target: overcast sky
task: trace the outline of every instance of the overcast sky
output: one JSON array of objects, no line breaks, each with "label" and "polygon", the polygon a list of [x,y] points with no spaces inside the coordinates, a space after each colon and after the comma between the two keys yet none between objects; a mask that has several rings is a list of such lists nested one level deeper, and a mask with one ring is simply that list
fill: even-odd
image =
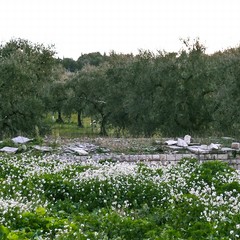
[{"label": "overcast sky", "polygon": [[68,57],[76,59],[83,53],[97,52],[108,53],[112,50],[118,53],[137,53],[139,49],[175,51],[179,51],[182,45],[179,39],[189,37],[192,39],[199,37],[201,42],[207,47],[207,52],[210,53],[230,47],[237,47],[240,43],[240,0],[20,0],[0,0],[0,41],[3,43],[13,38],[23,38],[29,40],[34,43],[54,44],[59,57]]}]

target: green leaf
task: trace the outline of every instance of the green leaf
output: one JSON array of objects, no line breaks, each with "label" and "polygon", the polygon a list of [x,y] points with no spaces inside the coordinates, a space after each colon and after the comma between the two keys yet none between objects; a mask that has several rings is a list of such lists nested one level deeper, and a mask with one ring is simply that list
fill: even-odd
[{"label": "green leaf", "polygon": [[38,208],[37,206],[36,213],[36,214],[40,216],[44,216],[46,214],[47,210],[44,208],[40,206]]}]

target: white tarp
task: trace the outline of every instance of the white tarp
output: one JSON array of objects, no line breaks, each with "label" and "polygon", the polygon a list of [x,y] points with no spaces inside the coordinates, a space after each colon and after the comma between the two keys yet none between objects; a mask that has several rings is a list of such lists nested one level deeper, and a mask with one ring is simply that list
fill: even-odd
[{"label": "white tarp", "polygon": [[71,150],[70,151],[77,154],[81,156],[85,156],[88,155],[88,152],[81,148],[77,147],[68,147],[67,150]]},{"label": "white tarp", "polygon": [[188,144],[192,143],[191,142],[191,136],[189,135],[185,135],[184,137],[184,141]]},{"label": "white tarp", "polygon": [[187,149],[191,152],[198,154],[210,153],[209,152],[209,150],[205,148],[203,148],[200,146],[190,146],[192,147],[187,147]]},{"label": "white tarp", "polygon": [[177,144],[177,141],[173,140],[169,140],[165,141],[165,144],[170,145],[168,146],[175,145]]},{"label": "white tarp", "polygon": [[14,143],[19,144],[23,144],[28,142],[32,140],[32,139],[27,138],[22,136],[19,136],[11,139]]},{"label": "white tarp", "polygon": [[42,146],[36,145],[32,147],[35,148],[33,149],[44,152],[50,152],[54,150],[52,148],[47,146]]},{"label": "white tarp", "polygon": [[6,147],[8,146],[1,148],[0,151],[8,153],[16,153],[18,149],[19,148],[11,147]]},{"label": "white tarp", "polygon": [[216,144],[212,143],[209,145],[205,145],[195,146],[187,147],[188,150],[194,153],[203,153],[201,154],[207,153],[211,153],[209,152],[213,150],[217,150],[221,149],[221,145],[220,144]]},{"label": "white tarp", "polygon": [[177,143],[178,146],[181,147],[188,147],[188,144],[185,142],[186,141],[180,138],[178,138]]},{"label": "white tarp", "polygon": [[216,144],[212,143],[207,147],[211,150],[217,150],[221,148],[221,144]]}]

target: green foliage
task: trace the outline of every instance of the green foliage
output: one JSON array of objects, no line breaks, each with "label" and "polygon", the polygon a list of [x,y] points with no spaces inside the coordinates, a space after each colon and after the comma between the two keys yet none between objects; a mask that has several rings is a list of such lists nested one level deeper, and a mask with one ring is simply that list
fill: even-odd
[{"label": "green foliage", "polygon": [[6,239],[6,237],[7,237],[9,233],[9,229],[6,227],[2,225],[0,227],[0,238],[2,239]]},{"label": "green foliage", "polygon": [[63,60],[61,62],[64,68],[68,71],[73,72],[77,71],[78,65],[77,67],[77,62],[75,61],[71,58],[63,58]]},{"label": "green foliage", "polygon": [[0,235],[1,239],[97,239],[158,239],[162,240],[169,239],[237,239],[240,233],[240,216],[238,204],[240,187],[238,173],[220,161],[205,162],[201,165],[194,159],[183,159],[179,164],[166,168],[143,163],[137,164],[118,163],[108,162],[83,164],[79,162],[70,162],[58,159],[57,155],[47,155],[37,156],[21,154],[17,156],[0,158],[1,173],[0,180]]},{"label": "green foliage", "polygon": [[16,147],[15,143],[10,139],[8,138],[6,139],[4,139],[0,144],[0,148],[7,146],[12,147]]},{"label": "green foliage", "polygon": [[0,135],[9,134],[10,136],[19,132],[30,134],[34,134],[34,128],[37,124],[41,129],[44,109],[44,105],[42,100],[42,96],[45,90],[45,83],[51,79],[51,74],[54,63],[53,57],[54,53],[51,48],[47,48],[42,45],[34,44],[26,40],[17,39],[0,46],[0,84],[1,88],[0,93],[0,128],[1,130]]},{"label": "green foliage", "polygon": [[72,138],[76,138],[82,136],[89,136],[91,137],[98,136],[98,129],[92,128],[90,124],[90,119],[88,118],[84,118],[83,120],[84,128],[79,128],[76,123],[77,122],[70,123],[66,123],[62,124],[56,123],[52,124],[52,135],[57,141],[57,138],[61,137]]},{"label": "green foliage", "polygon": [[81,55],[76,62],[77,66],[77,69],[81,70],[84,66],[90,65],[94,66],[98,66],[106,60],[107,58],[104,54],[104,56],[100,54],[102,53],[97,52],[91,52],[93,53],[83,54]]},{"label": "green foliage", "polygon": [[[100,121],[106,121],[105,125],[110,128],[114,126],[117,135],[125,133],[137,136],[152,136],[157,133],[176,136],[188,133],[195,134],[208,134],[212,133],[237,135],[239,132],[239,126],[238,122],[239,116],[237,108],[238,100],[235,100],[237,95],[239,70],[237,63],[239,60],[239,50],[238,48],[209,56],[205,52],[205,48],[197,38],[192,42],[188,39],[183,41],[184,47],[177,53],[158,52],[158,54],[154,54],[149,51],[140,51],[137,56],[111,53],[104,64],[96,65],[90,63],[91,66],[99,66],[94,69],[85,66],[74,78],[75,86],[79,86],[78,95],[78,105],[81,104],[81,110],[95,117],[98,116]],[[99,100],[104,102],[104,107],[96,104]],[[98,73],[106,73],[100,77]],[[100,97],[95,93],[99,91]]]},{"label": "green foliage", "polygon": [[200,172],[200,174],[199,180],[203,180],[205,182],[209,184],[213,183],[218,182],[218,178],[222,177],[226,174],[230,174],[234,171],[226,162],[216,161],[206,161],[200,166],[198,170],[198,175]]},{"label": "green foliage", "polygon": [[44,116],[51,112],[58,113],[57,122],[62,123],[64,114],[70,117],[73,113],[78,115],[77,127],[84,128],[82,120],[84,116],[90,117],[97,122],[100,129],[99,134],[106,135],[113,129],[116,135],[149,136],[160,134],[171,136],[182,135],[188,133],[192,135],[196,134],[201,135],[214,133],[218,135],[227,134],[234,136],[239,136],[239,123],[240,115],[238,109],[240,100],[238,96],[239,86],[239,75],[240,71],[239,64],[240,48],[234,48],[208,56],[205,52],[205,48],[197,38],[191,42],[189,39],[183,40],[183,48],[178,52],[169,53],[161,50],[155,54],[146,50],[142,50],[135,56],[131,54],[117,54],[113,52],[108,55],[102,55],[98,52],[81,55],[77,61],[69,58],[59,59],[53,59],[54,53],[51,47],[45,47],[40,44],[34,44],[24,39],[14,39],[5,44],[0,46],[0,121],[1,137],[14,135],[20,132],[34,136],[36,125],[41,135],[46,133],[49,129],[44,120]]}]

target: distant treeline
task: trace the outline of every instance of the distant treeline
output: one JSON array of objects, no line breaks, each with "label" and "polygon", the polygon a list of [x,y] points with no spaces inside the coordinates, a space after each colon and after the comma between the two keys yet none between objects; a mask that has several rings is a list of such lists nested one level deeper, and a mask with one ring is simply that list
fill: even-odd
[{"label": "distant treeline", "polygon": [[239,106],[240,98],[240,47],[231,48],[224,51],[220,51],[210,55],[205,53],[205,48],[198,39],[193,41],[183,40],[183,48],[177,52],[170,52],[160,51],[156,53],[149,51],[139,51],[138,55],[128,54],[118,54],[114,52],[102,55],[98,52],[81,55],[76,61],[70,58],[58,59],[54,57],[55,53],[51,47],[47,47],[20,39],[14,39],[0,47],[0,125],[1,135],[20,133],[33,134],[37,125],[41,132],[46,131],[45,117],[48,112],[58,112],[58,122],[63,122],[62,114],[70,115],[77,112],[78,118],[78,126],[82,127],[82,116],[89,116],[99,122],[101,134],[106,136],[109,128],[115,129],[116,134],[126,133],[135,136],[150,136],[157,134],[172,136],[183,134],[195,134],[202,135],[211,134],[240,136],[240,116]]}]

